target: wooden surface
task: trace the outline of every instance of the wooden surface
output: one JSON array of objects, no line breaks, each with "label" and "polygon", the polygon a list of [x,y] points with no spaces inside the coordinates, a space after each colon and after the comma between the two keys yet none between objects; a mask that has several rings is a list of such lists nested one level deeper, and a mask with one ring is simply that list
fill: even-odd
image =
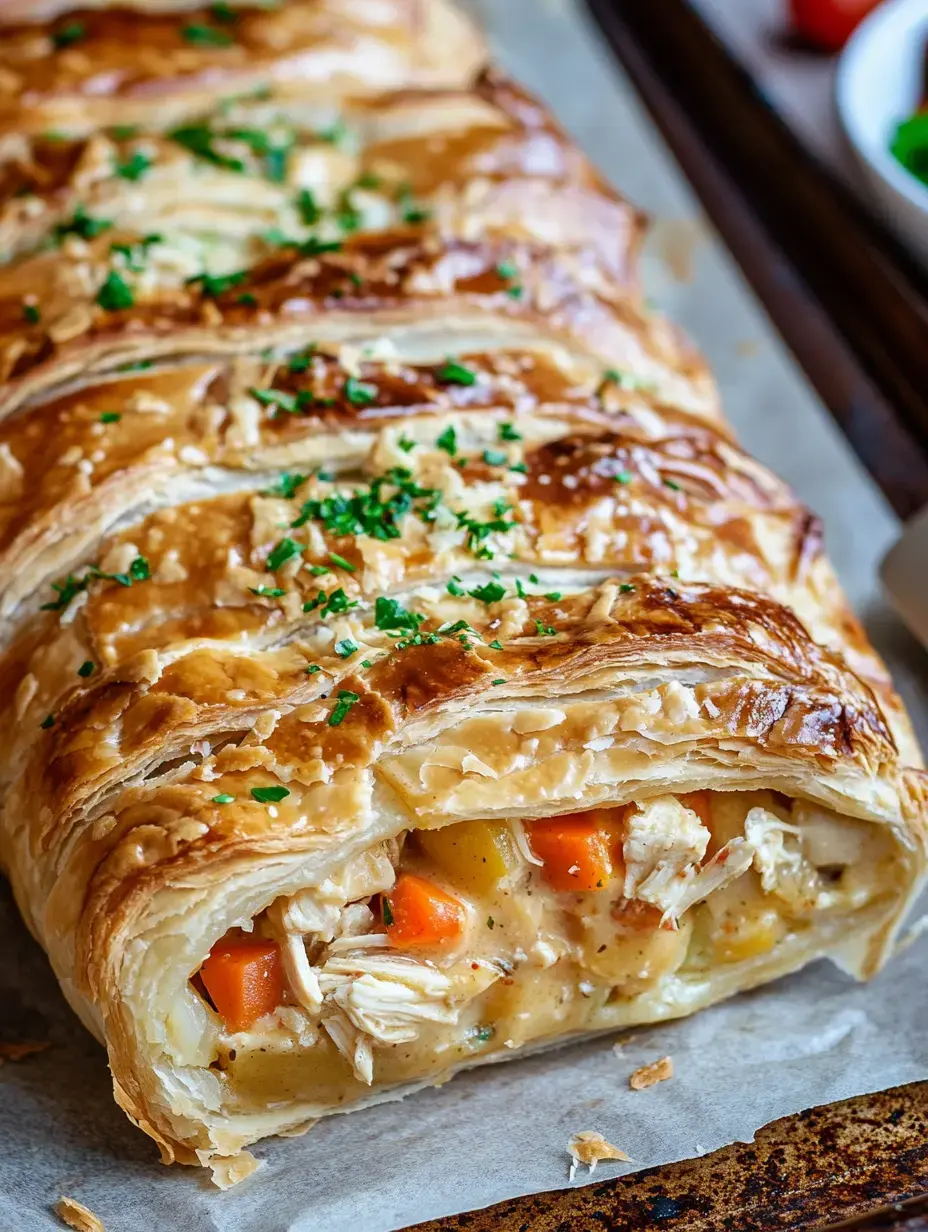
[{"label": "wooden surface", "polygon": [[[928,503],[928,305],[925,289],[901,253],[845,192],[815,167],[683,0],[586,0],[717,227],[824,401],[898,514],[906,518]],[[850,1227],[862,1231],[928,1232],[928,1082],[815,1109],[764,1128],[752,1145],[736,1144],[709,1156],[569,1190],[518,1199],[459,1217],[418,1225],[421,1232],[467,1228],[470,1232],[582,1232],[586,1229],[683,1229],[694,1232]]]}]

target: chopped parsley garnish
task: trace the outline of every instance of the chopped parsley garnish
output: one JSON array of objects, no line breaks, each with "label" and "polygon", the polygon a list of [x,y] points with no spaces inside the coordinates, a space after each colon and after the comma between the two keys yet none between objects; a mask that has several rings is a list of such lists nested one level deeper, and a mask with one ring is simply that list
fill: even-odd
[{"label": "chopped parsley garnish", "polygon": [[527,474],[528,470],[527,465],[523,462],[520,462],[513,464],[508,468],[510,472],[513,472],[521,474]]},{"label": "chopped parsley garnish", "polygon": [[286,366],[291,373],[298,374],[306,372],[311,365],[315,352],[315,348],[312,343],[302,352],[296,353],[289,358]]},{"label": "chopped parsley garnish", "polygon": [[329,552],[329,560],[336,566],[350,572],[356,572],[356,566],[339,554],[334,552]]},{"label": "chopped parsley garnish", "polygon": [[95,218],[87,213],[82,205],[78,205],[70,221],[56,225],[53,234],[55,242],[60,243],[67,235],[74,235],[86,240],[92,239],[113,226],[112,220],[99,218]]},{"label": "chopped parsley garnish", "polygon": [[416,446],[416,442],[402,435],[397,442],[398,447],[405,453],[411,452]]},{"label": "chopped parsley garnish", "polygon": [[339,726],[355,704],[360,700],[360,696],[352,691],[346,690],[340,690],[338,694],[338,701],[329,718],[328,725],[332,727]]},{"label": "chopped parsley garnish", "polygon": [[455,576],[447,583],[447,589],[448,593],[455,597],[465,597],[466,591],[461,582],[459,577]]},{"label": "chopped parsley garnish", "polygon": [[119,412],[112,412],[109,411],[101,413],[99,421],[103,424],[109,424],[118,423],[121,419],[123,415]]},{"label": "chopped parsley garnish", "polygon": [[636,588],[634,585],[628,583],[624,583],[620,585],[619,589],[621,593],[625,594],[634,592]]},{"label": "chopped parsley garnish", "polygon": [[495,921],[492,916],[488,916],[486,923],[487,928],[492,930],[495,926]]},{"label": "chopped parsley garnish", "polygon": [[134,151],[129,158],[123,161],[117,161],[114,169],[116,176],[136,183],[153,165],[152,159],[140,151]]},{"label": "chopped parsley garnish", "polygon": [[364,406],[369,405],[375,401],[378,391],[376,386],[361,381],[352,376],[345,381],[344,390],[345,396],[350,403],[355,406]]},{"label": "chopped parsley garnish", "polygon": [[110,271],[106,279],[98,291],[96,297],[97,304],[106,311],[117,311],[126,310],[133,307],[135,301],[132,289],[126,281],[115,271]]},{"label": "chopped parsley garnish", "polygon": [[307,226],[312,226],[320,222],[322,211],[310,189],[304,188],[297,195],[295,199],[295,205],[302,222]]},{"label": "chopped parsley garnish", "polygon": [[553,592],[548,592],[543,596],[551,602],[558,602],[563,598],[562,592],[552,591]]},{"label": "chopped parsley garnish", "polygon": [[55,725],[55,718],[53,714],[48,714],[40,725],[41,728],[48,729]]},{"label": "chopped parsley garnish", "polygon": [[55,48],[59,50],[68,47],[85,38],[87,33],[85,24],[79,21],[70,21],[52,33],[51,40]]},{"label": "chopped parsley garnish", "polygon": [[510,507],[498,502],[496,508],[498,516],[492,520],[481,522],[464,512],[456,514],[459,527],[467,531],[467,547],[479,559],[493,559],[494,554],[485,543],[486,539],[493,533],[502,533],[513,529],[518,524],[513,521],[506,521],[502,515]]},{"label": "chopped parsley garnish", "polygon": [[[405,468],[393,468],[385,474],[374,479],[367,490],[359,489],[351,496],[337,494],[321,499],[304,502],[299,516],[291,525],[296,528],[311,520],[322,522],[326,530],[337,536],[366,535],[382,541],[400,538],[400,523],[406,514],[412,512],[425,521],[432,521],[434,509],[441,499],[440,491],[419,487]],[[384,491],[387,485],[397,490],[385,498]]]},{"label": "chopped parsley garnish", "polygon": [[115,125],[112,130],[113,137],[118,140],[126,140],[138,135],[138,125]]},{"label": "chopped parsley garnish", "polygon": [[269,786],[267,787],[256,787],[251,789],[251,794],[254,799],[260,803],[276,803],[281,801],[290,795],[290,790],[283,786]]},{"label": "chopped parsley garnish", "polygon": [[473,1034],[473,1038],[476,1042],[485,1043],[492,1039],[495,1034],[495,1028],[492,1026],[481,1026],[474,1029]]},{"label": "chopped parsley garnish", "polygon": [[339,195],[335,210],[335,220],[342,230],[348,233],[356,232],[362,225],[363,217],[355,202],[351,187],[342,190]]},{"label": "chopped parsley garnish", "polygon": [[275,572],[291,559],[302,555],[304,548],[301,544],[289,537],[285,537],[278,542],[267,557],[266,567],[269,572]]},{"label": "chopped parsley garnish", "polygon": [[384,925],[388,927],[394,925],[394,916],[391,904],[387,897],[383,896],[381,901],[382,905],[382,916]]},{"label": "chopped parsley garnish", "polygon": [[221,0],[210,5],[210,12],[213,18],[218,21],[225,24],[233,24],[238,20],[239,14],[228,4]]},{"label": "chopped parsley garnish", "polygon": [[443,366],[438,369],[435,374],[437,379],[446,383],[472,387],[477,381],[477,374],[471,369],[455,361],[449,359]]},{"label": "chopped parsley garnish", "polygon": [[468,592],[470,596],[488,605],[497,602],[505,597],[506,591],[505,587],[498,581],[492,581],[482,586],[476,587]]},{"label": "chopped parsley garnish", "polygon": [[347,658],[357,652],[359,648],[357,644],[350,638],[345,638],[335,643],[334,648],[335,653],[341,658]]},{"label": "chopped parsley garnish", "polygon": [[256,306],[258,301],[255,295],[249,292],[238,295],[235,302],[240,305],[252,307]]},{"label": "chopped parsley garnish", "polygon": [[456,432],[453,426],[449,426],[437,439],[435,443],[436,447],[446,452],[452,457],[456,456],[457,450],[457,445]]},{"label": "chopped parsley garnish", "polygon": [[245,164],[241,159],[228,156],[215,150],[213,146],[214,138],[220,134],[215,134],[206,124],[194,124],[177,128],[168,132],[167,137],[186,149],[195,156],[223,169],[240,173],[245,171]]},{"label": "chopped parsley garnish", "polygon": [[516,263],[510,259],[499,263],[495,269],[499,277],[511,284],[507,289],[507,293],[511,298],[516,299],[521,298],[524,290],[522,285],[513,281],[519,277],[520,272]]},{"label": "chopped parsley garnish", "polygon": [[324,619],[331,615],[342,614],[358,606],[357,601],[350,601],[342,588],[338,588],[327,597],[326,592],[320,590],[315,599],[306,601],[303,605],[303,612],[310,612],[319,608],[321,615]]},{"label": "chopped parsley garnish", "polygon": [[185,280],[185,285],[201,285],[202,293],[205,298],[215,298],[234,287],[242,283],[248,277],[248,271],[243,270],[224,275],[211,275],[206,272],[196,275]]},{"label": "chopped parsley garnish", "polygon": [[542,621],[536,619],[534,623],[535,623],[536,634],[539,636],[556,636],[557,630],[552,626],[545,626]]},{"label": "chopped parsley garnish", "polygon": [[409,225],[417,225],[428,221],[432,216],[432,210],[416,202],[412,192],[411,185],[404,183],[398,188],[396,199],[402,220]]},{"label": "chopped parsley garnish", "polygon": [[615,482],[621,485],[629,485],[632,481],[633,477],[631,472],[623,470],[615,475],[614,478]]},{"label": "chopped parsley garnish", "polygon": [[120,373],[128,373],[144,371],[154,367],[154,361],[150,360],[141,360],[139,361],[131,361],[117,366],[116,371]]},{"label": "chopped parsley garnish", "polygon": [[494,686],[498,686],[506,683],[506,681],[503,677],[492,681],[491,684]]},{"label": "chopped parsley garnish", "polygon": [[150,246],[161,242],[163,237],[159,234],[153,233],[134,243],[115,243],[110,245],[110,254],[120,255],[125,259],[126,267],[133,272],[142,272],[145,268],[145,264]]},{"label": "chopped parsley garnish", "polygon": [[230,47],[234,41],[231,35],[225,31],[201,24],[191,24],[182,28],[181,34],[185,40],[195,45],[219,47]]},{"label": "chopped parsley garnish", "polygon": [[276,483],[269,488],[262,491],[261,495],[281,497],[285,499],[293,499],[299,487],[308,480],[309,476],[301,474],[284,472]]},{"label": "chopped parsley garnish", "polygon": [[681,491],[681,485],[674,481],[670,479],[665,478],[663,481],[664,485],[672,490],[677,491]]},{"label": "chopped parsley garnish", "polygon": [[318,673],[322,670],[319,664],[310,664],[306,669],[306,674],[313,675]]},{"label": "chopped parsley garnish", "polygon": [[89,660],[82,663],[80,667],[77,669],[77,673],[81,678],[86,678],[93,674],[95,667],[94,662]]},{"label": "chopped parsley garnish", "polygon": [[378,596],[375,605],[375,624],[378,629],[389,632],[417,632],[425,617],[406,609],[397,600],[384,596]]},{"label": "chopped parsley garnish", "polygon": [[22,315],[24,320],[30,324],[35,324],[39,322],[41,318],[41,314],[39,308],[33,304],[24,304],[22,308]]},{"label": "chopped parsley garnish", "polygon": [[362,661],[361,666],[366,669],[370,669],[373,665],[371,661],[366,659]]},{"label": "chopped parsley garnish", "polygon": [[211,802],[220,805],[225,805],[234,802],[235,797],[226,793],[221,793],[211,798]]},{"label": "chopped parsley garnish", "polygon": [[297,396],[288,392],[272,388],[260,389],[252,387],[248,392],[259,402],[265,406],[273,406],[288,413],[296,413],[299,408]]},{"label": "chopped parsley garnish", "polygon": [[508,462],[508,458],[506,454],[498,451],[488,449],[483,451],[483,459],[486,464],[492,466],[503,466]]},{"label": "chopped parsley garnish", "polygon": [[345,145],[349,135],[347,126],[341,119],[337,119],[333,124],[326,128],[317,131],[316,135],[319,140],[333,145],[337,148],[341,148]]},{"label": "chopped parsley garnish", "polygon": [[263,586],[259,586],[254,588],[249,588],[251,593],[259,597],[276,598],[282,597],[286,592],[283,588]]},{"label": "chopped parsley garnish", "polygon": [[488,644],[489,648],[496,650],[502,650],[503,646],[501,642],[497,639],[496,639]]},{"label": "chopped parsley garnish", "polygon": [[502,442],[511,442],[523,440],[522,436],[511,423],[506,422],[499,424],[498,431],[499,440]]},{"label": "chopped parsley garnish", "polygon": [[124,587],[129,587],[135,582],[144,581],[150,579],[150,568],[146,558],[138,556],[131,562],[128,573],[111,574],[102,572],[96,565],[90,566],[86,574],[79,578],[69,573],[63,583],[50,583],[57,595],[57,599],[40,607],[42,611],[63,611],[76,596],[86,590],[93,580],[112,580]]}]

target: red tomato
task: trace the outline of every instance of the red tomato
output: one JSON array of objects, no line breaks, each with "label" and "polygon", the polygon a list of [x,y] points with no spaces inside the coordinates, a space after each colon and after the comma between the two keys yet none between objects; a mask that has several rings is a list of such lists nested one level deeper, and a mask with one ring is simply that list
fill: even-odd
[{"label": "red tomato", "polygon": [[829,51],[840,50],[858,25],[869,12],[876,8],[880,0],[790,0],[790,8],[794,27],[805,39]]}]

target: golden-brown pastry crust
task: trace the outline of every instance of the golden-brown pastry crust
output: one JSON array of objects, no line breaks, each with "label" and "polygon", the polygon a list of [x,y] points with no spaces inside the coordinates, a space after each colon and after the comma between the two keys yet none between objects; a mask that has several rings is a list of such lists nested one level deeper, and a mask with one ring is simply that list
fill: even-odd
[{"label": "golden-brown pastry crust", "polygon": [[269,11],[44,7],[0,41],[0,726],[5,746],[0,854],[22,909],[79,1014],[108,1045],[117,1101],[170,1158],[195,1163],[332,1109],[323,1097],[286,1108],[229,1104],[202,1048],[189,981],[219,937],[404,832],[469,820],[537,818],[700,791],[776,793],[889,834],[895,878],[866,909],[791,937],[770,956],[601,1006],[590,1030],[681,1015],[828,952],[863,977],[878,969],[925,867],[926,781],[905,712],[823,554],[819,524],[783,484],[739,449],[721,415],[712,376],[687,341],[643,303],[635,276],[641,217],[605,185],[534,101],[491,72],[466,85],[480,58],[480,42],[444,3],[288,2]]}]

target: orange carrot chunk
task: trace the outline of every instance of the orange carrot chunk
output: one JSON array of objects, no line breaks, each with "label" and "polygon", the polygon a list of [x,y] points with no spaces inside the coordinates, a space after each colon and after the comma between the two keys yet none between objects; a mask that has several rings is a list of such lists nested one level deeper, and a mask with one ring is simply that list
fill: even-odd
[{"label": "orange carrot chunk", "polygon": [[260,1018],[281,1004],[284,994],[284,974],[279,944],[271,940],[244,937],[219,940],[200,969],[199,974],[212,1002],[230,1031],[246,1030]]},{"label": "orange carrot chunk", "polygon": [[382,895],[382,911],[385,929],[392,945],[403,948],[444,944],[456,940],[465,931],[466,911],[461,901],[447,893],[430,881],[410,873],[400,873],[391,892]]},{"label": "orange carrot chunk", "polygon": [[570,814],[548,820],[529,822],[525,824],[532,850],[544,863],[543,874],[548,884],[557,890],[589,891],[607,888],[613,873],[613,863],[610,853],[611,832],[594,814]]}]

